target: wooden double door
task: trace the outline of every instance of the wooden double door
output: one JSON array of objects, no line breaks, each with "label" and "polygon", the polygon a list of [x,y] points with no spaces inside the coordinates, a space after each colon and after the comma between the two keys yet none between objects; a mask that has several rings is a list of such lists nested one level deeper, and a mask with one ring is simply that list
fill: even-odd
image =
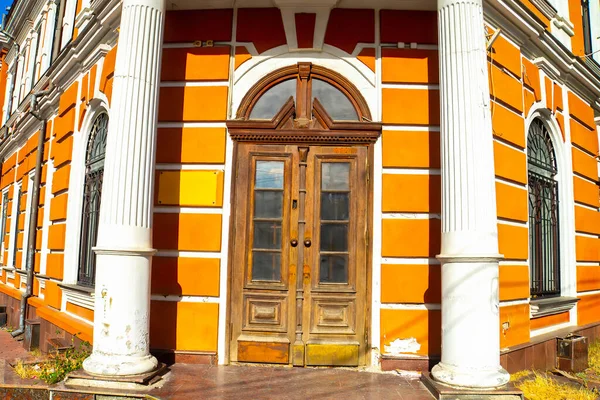
[{"label": "wooden double door", "polygon": [[260,145],[239,142],[237,152],[233,216],[230,333],[230,360],[234,362],[249,362],[306,365],[356,366],[365,364],[367,339],[366,319],[367,313],[367,272],[369,175],[367,146]]}]

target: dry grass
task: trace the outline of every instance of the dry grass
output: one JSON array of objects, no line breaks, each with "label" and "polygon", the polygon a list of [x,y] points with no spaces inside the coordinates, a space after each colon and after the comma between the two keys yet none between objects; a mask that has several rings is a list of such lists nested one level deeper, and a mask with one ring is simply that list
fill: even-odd
[{"label": "dry grass", "polygon": [[600,376],[600,340],[594,342],[589,345],[588,352],[588,360],[590,369],[595,375]]},{"label": "dry grass", "polygon": [[582,387],[578,388],[570,385],[560,384],[546,375],[534,372],[534,379],[526,379],[516,385],[523,393],[526,399],[531,400],[596,400],[598,395],[591,390]]},{"label": "dry grass", "polygon": [[510,381],[518,381],[525,377],[529,376],[529,375],[533,374],[533,372],[529,370],[523,370],[510,375]]},{"label": "dry grass", "polygon": [[14,367],[14,370],[17,375],[23,379],[34,379],[38,377],[40,373],[40,369],[38,365],[24,364],[20,359]]}]

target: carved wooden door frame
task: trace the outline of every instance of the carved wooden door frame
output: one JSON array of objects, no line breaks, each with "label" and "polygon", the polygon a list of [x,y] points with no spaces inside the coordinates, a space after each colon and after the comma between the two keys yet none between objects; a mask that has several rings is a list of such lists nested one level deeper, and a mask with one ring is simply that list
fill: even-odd
[{"label": "carved wooden door frame", "polygon": [[[237,158],[238,147],[241,143],[264,144],[280,144],[338,146],[367,146],[368,167],[367,174],[369,198],[367,200],[367,229],[369,233],[367,242],[367,277],[365,297],[365,331],[367,352],[371,341],[371,304],[372,268],[373,172],[373,144],[381,137],[382,123],[373,122],[366,102],[360,92],[343,76],[333,71],[307,62],[303,62],[277,70],[262,79],[250,89],[241,102],[235,119],[227,121],[228,133],[234,142],[233,173],[237,170]],[[316,78],[326,82],[338,89],[348,98],[354,107],[358,117],[357,121],[334,121],[319,100],[311,97],[312,79]],[[251,120],[250,116],[253,108],[264,93],[275,85],[290,79],[296,79],[296,99],[290,96],[271,120]],[[228,269],[228,303],[226,333],[225,359],[229,362],[231,358],[229,353],[232,337],[232,287],[235,232],[235,210],[231,211],[230,219]],[[232,179],[231,204],[236,204],[236,190],[235,179]]]}]

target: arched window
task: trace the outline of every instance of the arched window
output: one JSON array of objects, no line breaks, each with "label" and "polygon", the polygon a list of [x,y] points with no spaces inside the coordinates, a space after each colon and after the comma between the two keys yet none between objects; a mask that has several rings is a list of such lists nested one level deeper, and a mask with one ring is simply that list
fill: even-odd
[{"label": "arched window", "polygon": [[83,198],[82,217],[79,265],[78,284],[86,286],[93,286],[95,279],[95,256],[91,248],[96,244],[98,227],[105,158],[106,146],[106,140],[108,124],[108,115],[103,112],[96,117],[91,128],[87,145],[85,177]]},{"label": "arched window", "polygon": [[528,177],[529,212],[529,246],[530,286],[532,298],[549,297],[560,295],[560,259],[558,183],[556,179],[557,171],[556,157],[548,129],[540,119],[536,117],[529,128],[527,143]]}]

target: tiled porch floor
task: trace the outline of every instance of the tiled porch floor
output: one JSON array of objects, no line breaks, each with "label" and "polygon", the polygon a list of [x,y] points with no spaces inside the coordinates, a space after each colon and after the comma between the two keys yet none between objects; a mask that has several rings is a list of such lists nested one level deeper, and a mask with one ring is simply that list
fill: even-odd
[{"label": "tiled porch floor", "polygon": [[261,367],[257,366],[222,366],[216,367],[178,364],[171,367],[171,373],[165,377],[166,381],[162,388],[150,392],[151,395],[164,399],[192,399],[196,398],[211,399],[278,399],[284,400],[299,399],[341,399],[345,400],[374,399],[429,400],[434,399],[418,379],[402,377],[394,373],[372,373],[345,369]]},{"label": "tiled porch floor", "polygon": [[180,400],[191,399],[239,400],[250,399],[275,399],[280,400],[303,399],[321,399],[364,400],[371,399],[432,400],[433,398],[417,377],[404,377],[394,373],[372,373],[349,369],[317,368],[297,368],[254,366],[212,366],[177,364],[170,366],[160,382],[152,390],[143,392],[67,387],[61,383],[49,386],[38,380],[23,380],[18,377],[8,362],[16,358],[28,358],[29,354],[22,347],[22,342],[16,342],[7,331],[0,331],[0,398],[47,399],[95,399],[94,394],[120,395],[136,398],[151,398]]}]

